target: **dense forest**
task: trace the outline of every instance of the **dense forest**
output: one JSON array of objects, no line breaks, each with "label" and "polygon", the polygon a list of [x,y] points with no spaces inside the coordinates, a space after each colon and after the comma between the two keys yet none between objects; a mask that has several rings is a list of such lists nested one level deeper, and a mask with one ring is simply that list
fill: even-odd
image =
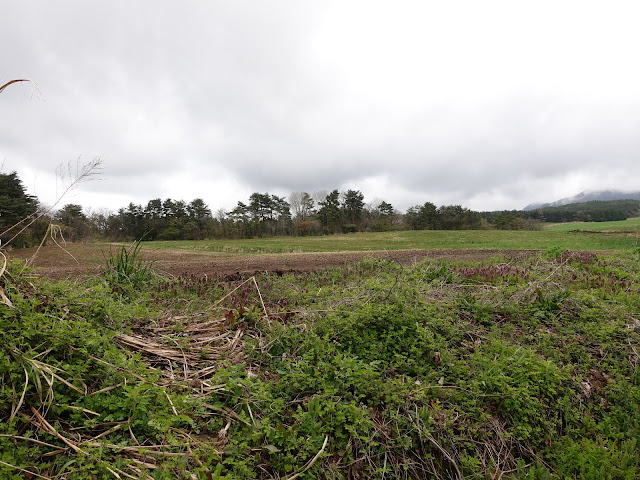
[{"label": "dense forest", "polygon": [[581,203],[577,203],[554,207],[548,207],[527,211],[482,212],[481,216],[497,229],[526,229],[542,222],[558,223],[577,222],[597,222],[625,220],[640,215],[640,200],[626,200],[600,201],[592,201]]},{"label": "dense forest", "polygon": [[637,216],[640,208],[640,201],[636,200],[616,200],[614,201],[593,201],[582,203],[571,204],[560,207],[547,207],[539,210],[547,222],[561,223],[574,221],[583,222],[589,222],[618,221]]},{"label": "dense forest", "polygon": [[130,204],[113,212],[106,210],[86,210],[79,204],[67,204],[58,209],[47,208],[39,204],[38,199],[28,194],[15,171],[9,174],[0,174],[0,241],[18,247],[38,244],[49,229],[51,234],[61,235],[68,241],[78,241],[99,239],[122,240],[138,239],[153,240],[196,240],[210,238],[246,238],[293,235],[297,236],[393,230],[452,230],[475,229],[531,230],[541,229],[544,222],[601,221],[623,220],[640,214],[640,200],[595,201],[528,211],[476,212],[458,205],[437,206],[430,202],[408,208],[404,215],[386,201],[366,203],[362,192],[357,190],[321,192],[293,192],[287,198],[265,193],[253,193],[246,202],[238,201],[237,206],[229,211],[220,208],[214,213],[204,200],[197,198],[191,201],[156,198],[148,201],[146,205]]}]

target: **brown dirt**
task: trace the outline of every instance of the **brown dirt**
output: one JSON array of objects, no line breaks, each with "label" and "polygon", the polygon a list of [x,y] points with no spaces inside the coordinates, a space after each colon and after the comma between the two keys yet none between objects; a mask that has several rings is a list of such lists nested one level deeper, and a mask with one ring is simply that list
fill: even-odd
[{"label": "brown dirt", "polygon": [[[143,250],[145,259],[154,262],[154,270],[161,274],[178,275],[182,273],[231,275],[237,273],[308,271],[349,265],[357,262],[366,257],[382,258],[392,260],[404,265],[409,265],[425,259],[437,259],[461,261],[478,261],[487,260],[500,255],[507,257],[534,253],[529,251],[513,250],[411,250],[323,253],[247,254],[169,250],[155,250],[147,248]],[[109,252],[109,244],[73,244],[65,246],[65,250],[55,245],[42,247],[29,264],[36,268],[36,274],[55,280],[78,278],[97,274],[103,261],[102,252]],[[10,251],[8,258],[31,259],[36,252],[35,248]]]}]

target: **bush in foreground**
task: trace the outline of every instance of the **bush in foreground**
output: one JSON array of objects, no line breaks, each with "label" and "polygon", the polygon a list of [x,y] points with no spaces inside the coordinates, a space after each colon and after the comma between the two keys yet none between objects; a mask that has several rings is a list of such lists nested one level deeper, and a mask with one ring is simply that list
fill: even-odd
[{"label": "bush in foreground", "polygon": [[48,283],[8,273],[1,283],[14,307],[0,306],[2,331],[0,471],[4,478],[23,478],[25,470],[44,477],[73,478],[408,478],[633,479],[639,475],[640,379],[639,267],[637,255],[600,256],[552,250],[546,254],[478,263],[427,262],[409,267],[371,258],[353,267],[293,275],[232,278],[182,276],[171,279],[155,279],[123,294],[101,278],[82,285]]}]

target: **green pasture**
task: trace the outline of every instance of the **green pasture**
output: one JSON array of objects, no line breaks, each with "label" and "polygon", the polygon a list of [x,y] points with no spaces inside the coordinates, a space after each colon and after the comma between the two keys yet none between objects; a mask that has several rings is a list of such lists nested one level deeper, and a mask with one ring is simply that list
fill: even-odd
[{"label": "green pasture", "polygon": [[[637,248],[640,240],[640,228],[635,235],[627,232],[590,232],[570,231],[577,229],[572,223],[573,229],[563,230],[556,227],[540,231],[509,231],[487,230],[453,231],[414,231],[363,233],[309,237],[284,237],[229,240],[180,241],[157,241],[145,243],[145,247],[156,249],[187,250],[209,252],[219,252],[245,254],[307,252],[348,252],[413,249],[437,250],[442,249],[521,249],[546,250],[552,248],[575,250],[628,250]],[[640,225],[640,219],[635,224],[629,223],[624,225]]]},{"label": "green pasture", "polygon": [[548,226],[547,229],[558,232],[579,231],[595,231],[599,232],[608,231],[631,232],[638,234],[640,234],[640,218],[633,218],[621,221],[603,222],[582,222],[555,224]]}]

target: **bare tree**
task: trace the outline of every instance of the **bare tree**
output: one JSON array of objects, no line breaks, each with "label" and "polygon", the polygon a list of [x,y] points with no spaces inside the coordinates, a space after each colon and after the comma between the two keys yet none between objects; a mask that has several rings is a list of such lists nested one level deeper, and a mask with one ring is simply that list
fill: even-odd
[{"label": "bare tree", "polygon": [[302,210],[302,200],[305,192],[292,192],[289,196],[289,202],[292,214],[295,219],[303,219]]},{"label": "bare tree", "polygon": [[[306,192],[293,192],[289,197],[289,201],[294,219],[298,221],[306,221],[314,212],[314,208],[317,202]],[[326,198],[326,194],[324,198]]]},{"label": "bare tree", "polygon": [[320,190],[315,192],[314,191],[312,195],[311,196],[314,201],[316,205],[321,203],[325,201],[329,193],[327,190]]}]

